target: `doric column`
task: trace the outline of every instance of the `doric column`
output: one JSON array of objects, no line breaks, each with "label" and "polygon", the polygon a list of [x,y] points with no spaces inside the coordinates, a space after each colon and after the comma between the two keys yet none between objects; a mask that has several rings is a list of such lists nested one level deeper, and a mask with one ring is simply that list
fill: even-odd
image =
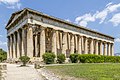
[{"label": "doric column", "polygon": [[91,39],[90,46],[90,54],[94,54],[93,50],[94,52],[93,48],[94,49],[93,43],[93,39]]},{"label": "doric column", "polygon": [[114,56],[114,44],[111,44],[111,56]]},{"label": "doric column", "polygon": [[88,40],[89,39],[85,38],[85,54],[88,54]]},{"label": "doric column", "polygon": [[100,45],[100,55],[103,55],[103,44],[101,40]]},{"label": "doric column", "polygon": [[30,58],[33,57],[33,48],[34,50],[33,41],[33,30],[31,26],[29,25],[28,24],[27,35],[27,54]]},{"label": "doric column", "polygon": [[74,52],[74,36],[75,35],[71,34],[70,47],[70,54],[73,54]]},{"label": "doric column", "polygon": [[10,35],[10,58],[13,58],[13,35]]},{"label": "doric column", "polygon": [[70,33],[66,34],[68,35],[68,48],[70,51]]},{"label": "doric column", "polygon": [[7,51],[8,49],[7,54],[7,59],[11,58],[10,57],[10,36],[7,37],[7,43],[8,47]]},{"label": "doric column", "polygon": [[95,46],[95,54],[98,55],[98,41],[96,39]]},{"label": "doric column", "polygon": [[108,55],[109,57],[111,53],[110,49],[111,50],[110,48],[111,46],[109,42],[108,45]]},{"label": "doric column", "polygon": [[21,51],[21,41],[20,32],[18,30],[17,35],[17,57],[18,59],[21,55],[20,56],[21,52],[20,49]]},{"label": "doric column", "polygon": [[27,41],[26,43],[27,39],[26,41],[27,37],[27,36],[26,32],[27,34],[26,29],[23,28],[22,31],[22,56],[26,55],[27,53]]},{"label": "doric column", "polygon": [[16,58],[16,37],[14,32],[13,37],[13,58]]},{"label": "doric column", "polygon": [[55,30],[53,30],[52,41],[52,51],[56,56],[57,54],[57,43],[56,45],[57,40],[56,42],[57,36],[56,37],[57,34]]},{"label": "doric column", "polygon": [[82,48],[81,49],[83,50],[81,51],[83,55],[84,53],[84,39],[82,35],[81,38],[82,44],[81,42],[82,47],[81,45]]},{"label": "doric column", "polygon": [[78,54],[82,54],[81,47],[82,46],[81,43],[81,37],[79,35],[78,40],[78,46],[79,44],[78,49]]},{"label": "doric column", "polygon": [[45,42],[45,29],[46,28],[42,27],[41,28],[40,41],[40,58],[42,58],[42,56],[45,52],[46,50],[45,47],[46,49]]},{"label": "doric column", "polygon": [[59,31],[57,29],[56,33],[56,37],[57,41],[56,39],[57,43],[56,46],[57,44],[57,49],[60,49],[60,42]]},{"label": "doric column", "polygon": [[37,57],[38,51],[38,35],[36,33],[35,38],[35,57]]},{"label": "doric column", "polygon": [[104,54],[106,57],[107,53],[107,45],[105,41],[104,46]]},{"label": "doric column", "polygon": [[66,57],[66,55],[67,43],[67,33],[65,32],[63,32],[63,36],[62,45],[62,53],[65,54]]},{"label": "doric column", "polygon": [[78,53],[78,44],[79,46],[78,41],[78,35],[75,35],[75,45],[76,53]]},{"label": "doric column", "polygon": [[59,40],[60,44],[60,49],[62,49],[62,44],[63,40],[62,42],[63,38],[63,32],[60,31],[59,33],[59,37],[60,41]]}]

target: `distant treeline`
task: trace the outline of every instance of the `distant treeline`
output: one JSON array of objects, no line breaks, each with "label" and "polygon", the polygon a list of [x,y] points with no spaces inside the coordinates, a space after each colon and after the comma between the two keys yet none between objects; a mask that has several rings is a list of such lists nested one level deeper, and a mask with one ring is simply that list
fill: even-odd
[{"label": "distant treeline", "polygon": [[0,49],[0,62],[1,62],[7,59],[7,52],[2,49]]}]

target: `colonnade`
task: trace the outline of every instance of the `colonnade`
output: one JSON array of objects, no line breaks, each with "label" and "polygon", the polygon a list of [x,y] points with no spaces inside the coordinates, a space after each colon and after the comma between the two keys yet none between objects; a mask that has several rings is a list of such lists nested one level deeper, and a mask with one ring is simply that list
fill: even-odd
[{"label": "colonnade", "polygon": [[66,57],[69,57],[70,54],[78,53],[79,54],[93,54],[100,55],[113,56],[114,52],[114,44],[109,42],[100,40],[96,38],[88,37],[84,35],[75,34],[70,32],[66,32],[61,30],[56,30],[52,28],[45,28],[41,26],[37,26],[39,27],[33,29],[33,28],[29,26],[25,27],[27,26],[24,27],[19,29],[13,33],[8,36],[8,58],[19,58],[21,56],[26,55],[30,57],[37,57],[42,58],[42,55],[46,52],[52,52],[56,54],[65,54]]}]

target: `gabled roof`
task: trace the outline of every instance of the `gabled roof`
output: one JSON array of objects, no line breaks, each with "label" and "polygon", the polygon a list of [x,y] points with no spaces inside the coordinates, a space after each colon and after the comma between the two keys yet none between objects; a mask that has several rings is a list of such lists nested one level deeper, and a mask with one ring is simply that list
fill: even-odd
[{"label": "gabled roof", "polygon": [[37,13],[35,14],[40,15],[48,18],[53,19],[60,22],[67,24],[72,26],[82,28],[80,29],[85,29],[85,30],[93,32],[97,34],[103,35],[107,37],[113,38],[114,40],[114,38],[108,35],[103,34],[99,32],[95,31],[85,27],[78,25],[77,24],[66,21],[59,18],[58,18],[51,16],[48,15],[38,11],[28,8],[24,8],[23,10],[18,11],[14,13],[13,13],[8,22],[6,26],[7,29],[7,26],[11,23],[15,16],[23,12],[24,11],[28,11],[33,13]]},{"label": "gabled roof", "polygon": [[21,11],[18,11],[12,14],[6,26],[7,26],[11,23],[15,16],[15,15],[19,14],[24,10],[19,10]]}]

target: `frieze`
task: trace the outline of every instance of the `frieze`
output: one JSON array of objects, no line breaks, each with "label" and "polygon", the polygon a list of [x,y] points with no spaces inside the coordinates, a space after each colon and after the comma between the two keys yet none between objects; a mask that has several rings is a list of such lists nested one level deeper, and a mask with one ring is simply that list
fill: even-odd
[{"label": "frieze", "polygon": [[[92,32],[89,31],[81,28],[77,28],[76,26],[76,28],[72,26],[68,25],[64,23],[60,22],[47,18],[43,17],[45,18],[41,17],[39,17],[35,15],[30,15],[35,17],[33,17],[33,18],[38,21],[41,21],[41,22],[49,24],[60,27],[66,29],[67,29],[78,32],[84,34],[89,35],[95,37],[102,38],[108,40],[114,41],[115,40],[108,37],[102,35]],[[42,19],[42,21],[40,20]]]}]

